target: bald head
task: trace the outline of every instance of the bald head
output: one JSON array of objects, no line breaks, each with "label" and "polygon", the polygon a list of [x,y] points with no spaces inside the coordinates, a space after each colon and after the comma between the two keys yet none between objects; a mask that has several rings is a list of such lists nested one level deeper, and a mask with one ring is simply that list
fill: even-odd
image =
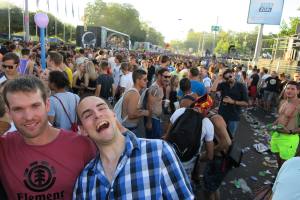
[{"label": "bald head", "polygon": [[99,97],[93,96],[90,96],[83,98],[79,103],[77,107],[77,113],[79,117],[80,121],[81,120],[84,114],[93,106],[101,105],[106,106],[109,108],[108,104],[105,101],[105,100]]}]

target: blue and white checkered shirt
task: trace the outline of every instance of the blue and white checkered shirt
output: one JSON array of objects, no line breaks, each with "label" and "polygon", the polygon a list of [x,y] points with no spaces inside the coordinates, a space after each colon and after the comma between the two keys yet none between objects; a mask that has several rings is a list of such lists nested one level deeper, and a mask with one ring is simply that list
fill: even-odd
[{"label": "blue and white checkered shirt", "polygon": [[169,145],[165,142],[161,140],[150,140],[138,138],[129,131],[123,134],[126,138],[126,143],[124,152],[120,159],[115,172],[114,177],[111,184],[106,177],[99,154],[84,168],[77,180],[73,193],[73,199],[80,200],[86,199],[93,200],[124,199],[122,200],[137,199],[141,200],[146,199],[162,199],[183,200],[194,199],[191,186],[184,170],[179,160]]}]

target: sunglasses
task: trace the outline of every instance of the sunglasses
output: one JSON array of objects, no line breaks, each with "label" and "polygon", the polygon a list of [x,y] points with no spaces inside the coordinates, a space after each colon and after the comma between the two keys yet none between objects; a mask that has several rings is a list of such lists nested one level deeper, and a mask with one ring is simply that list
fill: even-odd
[{"label": "sunglasses", "polygon": [[14,65],[8,65],[2,64],[2,67],[6,69],[6,68],[10,69],[13,69],[14,67]]},{"label": "sunglasses", "polygon": [[227,80],[232,78],[234,76],[230,75],[228,76],[226,76],[223,78]]},{"label": "sunglasses", "polygon": [[167,79],[171,78],[171,76],[163,75],[163,77]]}]

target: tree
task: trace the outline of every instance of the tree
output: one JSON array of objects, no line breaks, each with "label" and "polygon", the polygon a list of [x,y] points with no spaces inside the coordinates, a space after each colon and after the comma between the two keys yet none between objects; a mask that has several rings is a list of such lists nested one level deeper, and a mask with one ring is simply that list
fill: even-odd
[{"label": "tree", "polygon": [[290,36],[295,34],[296,32],[297,25],[300,23],[300,18],[298,17],[290,17],[289,20],[289,24],[285,21],[283,20],[282,24],[280,26],[280,31],[279,35],[282,36]]},{"label": "tree", "polygon": [[159,32],[154,29],[155,28],[150,27],[146,24],[144,24],[144,29],[146,32],[146,40],[144,41],[149,42],[153,44],[163,46],[164,44],[164,36]]},{"label": "tree", "polygon": [[[3,24],[7,25],[7,26],[0,26],[0,32],[3,33],[8,33],[8,12],[8,7],[10,7],[11,19],[11,33],[13,34],[23,32],[23,16],[21,8],[19,8],[12,4],[8,2],[5,1],[0,3],[0,23]],[[48,34],[48,36],[54,36],[55,34],[55,19],[57,22],[57,36],[61,38],[63,38],[63,29],[64,25],[61,21],[51,14],[47,13],[49,19],[48,30],[47,28]],[[35,35],[36,33],[36,25],[34,21],[34,17],[35,13],[31,12],[29,12],[29,26],[30,30],[29,31],[31,36]],[[66,41],[68,41],[71,37],[71,31],[72,33],[72,38],[75,38],[75,27],[69,24],[65,24],[65,29]]]},{"label": "tree", "polygon": [[150,27],[145,23],[141,22],[140,19],[139,13],[132,5],[128,4],[110,3],[106,3],[102,0],[95,0],[94,4],[90,3],[88,4],[85,10],[85,18],[84,16],[85,25],[92,26],[105,26],[112,29],[128,34],[133,42],[138,41],[147,41],[156,44],[162,45],[164,40],[162,34],[157,31],[152,27]]},{"label": "tree", "polygon": [[8,33],[8,7],[10,7],[11,23],[11,32],[18,32],[23,31],[23,19],[22,10],[19,8],[8,2],[1,2],[0,5],[0,24],[1,24],[0,28],[0,32]]},{"label": "tree", "polygon": [[185,49],[183,41],[179,40],[171,40],[170,43],[170,45],[173,51],[178,53],[182,53],[187,50]]}]

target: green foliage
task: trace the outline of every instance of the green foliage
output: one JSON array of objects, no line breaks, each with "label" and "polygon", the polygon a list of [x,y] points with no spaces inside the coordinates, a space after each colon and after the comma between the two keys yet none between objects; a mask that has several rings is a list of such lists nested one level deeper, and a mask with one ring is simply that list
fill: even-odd
[{"label": "green foliage", "polygon": [[[222,30],[216,34],[216,39],[214,53],[223,54],[228,54],[228,49],[231,45],[235,45],[235,49],[240,55],[249,56],[253,55],[256,43],[258,28],[251,32],[236,32],[228,31],[226,32]],[[193,53],[198,53],[202,51],[210,50],[211,51],[213,43],[214,37],[213,33],[201,32],[196,32],[191,29],[188,33],[186,38],[184,41],[176,40],[170,42],[171,46],[175,51],[180,52],[188,52],[189,48],[193,48]],[[274,41],[273,40],[269,40],[263,44],[267,46],[272,46]]]},{"label": "green foliage", "polygon": [[203,32],[196,32],[192,29],[190,29],[185,40],[183,41],[178,40],[174,40],[170,42],[172,48],[178,52],[185,53],[187,53],[191,47],[193,51],[192,53],[200,53],[198,52],[202,50],[202,47],[204,51],[208,49],[209,50],[211,49],[213,41],[213,36],[211,33]]},{"label": "green foliage", "polygon": [[[21,8],[19,8],[10,3],[5,1],[1,1],[0,6],[0,24],[2,24],[2,26],[0,26],[0,32],[3,33],[8,33],[8,7],[10,7],[11,23],[11,33],[13,34],[23,32],[23,14]],[[54,36],[55,34],[55,20],[57,20],[57,36],[61,38],[63,38],[63,34],[64,24],[54,16],[52,14],[48,13],[49,20],[48,29],[48,36]],[[34,21],[34,17],[35,13],[31,12],[29,14],[29,21],[30,35],[36,40],[35,36],[36,34],[36,26]],[[65,29],[66,41],[70,40],[75,38],[75,27],[71,25],[67,24],[65,24]]]},{"label": "green foliage", "polygon": [[0,24],[1,24],[0,28],[0,32],[7,33],[8,33],[8,6],[10,7],[11,23],[11,28],[12,32],[19,32],[23,30],[23,25],[22,27],[23,22],[23,18],[22,11],[20,8],[16,7],[10,3],[4,2],[2,2],[0,6]]},{"label": "green foliage", "polygon": [[85,25],[94,26],[104,26],[130,35],[132,42],[139,41],[148,41],[154,44],[162,45],[164,39],[161,33],[157,32],[154,28],[150,27],[146,24],[141,22],[140,19],[139,13],[132,5],[128,4],[110,3],[106,3],[101,0],[95,0],[94,4],[90,3],[88,4],[85,10],[85,18],[84,16]]},{"label": "green foliage", "polygon": [[283,20],[282,24],[280,26],[280,31],[279,35],[282,36],[291,36],[295,34],[296,32],[297,25],[300,23],[300,18],[298,17],[290,17],[289,20],[289,24],[285,21]]},{"label": "green foliage", "polygon": [[146,32],[146,40],[144,41],[148,42],[162,46],[164,45],[164,37],[160,32],[156,31],[153,27],[149,27],[146,23],[143,23],[143,30],[147,31]]}]

